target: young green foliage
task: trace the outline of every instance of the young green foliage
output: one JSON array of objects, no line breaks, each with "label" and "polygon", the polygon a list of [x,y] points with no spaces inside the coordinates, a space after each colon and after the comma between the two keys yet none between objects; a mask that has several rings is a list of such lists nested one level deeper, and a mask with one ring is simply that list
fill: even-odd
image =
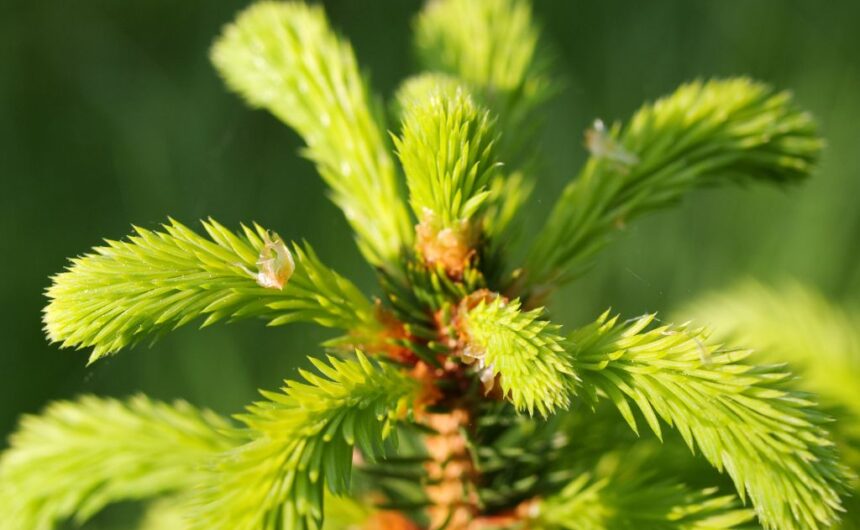
[{"label": "young green foliage", "polygon": [[551,84],[546,73],[546,63],[538,49],[539,34],[533,19],[529,2],[522,0],[438,0],[427,4],[415,21],[415,43],[419,57],[426,70],[450,74],[468,83],[489,107],[499,116],[506,161],[519,160],[529,135],[524,133],[523,127],[530,128],[534,110],[549,94]]},{"label": "young green foliage", "polygon": [[855,416],[860,416],[860,313],[834,305],[817,292],[798,283],[785,283],[778,287],[770,287],[749,279],[725,291],[709,293],[687,304],[679,313],[706,324],[713,329],[717,338],[747,345],[755,350],[755,359],[765,362],[787,362],[804,376],[798,380],[798,385],[821,396],[829,402],[852,410]]},{"label": "young green foliage", "polygon": [[856,492],[847,499],[842,528],[860,528],[860,502],[856,494],[860,481],[860,382],[860,312],[834,304],[810,287],[794,282],[785,282],[775,288],[749,279],[721,292],[709,293],[684,306],[683,313],[714,328],[717,339],[745,344],[754,349],[753,359],[759,362],[786,362],[801,375],[796,382],[798,387],[821,396],[822,404],[829,413],[839,419],[827,426],[839,448],[841,460],[851,467],[854,474],[852,488]]},{"label": "young green foliage", "polygon": [[462,84],[451,82],[442,76],[421,78],[401,91],[400,103],[404,114],[401,138],[394,138],[398,154],[405,171],[412,207],[420,222],[416,227],[416,249],[423,262],[433,269],[441,268],[448,277],[461,280],[474,261],[482,235],[483,216],[497,167],[493,129],[488,111],[479,106]]},{"label": "young green foliage", "polygon": [[[483,184],[486,190],[475,198],[484,212],[482,228],[484,238],[489,248],[487,254],[495,258],[501,251],[502,243],[506,238],[506,232],[523,204],[531,192],[533,181],[526,178],[521,171],[505,172],[502,164],[498,164]],[[406,117],[410,109],[427,106],[427,101],[440,95],[470,94],[471,92],[463,81],[453,76],[440,73],[424,73],[407,79],[399,88],[396,95],[396,113]],[[500,139],[503,149],[499,149],[495,140],[492,150],[493,156],[498,152],[503,152],[506,156],[510,156],[510,149],[506,148],[504,135]],[[484,99],[472,93],[473,104],[482,109],[486,103]],[[415,211],[420,218],[424,210]],[[432,153],[425,153],[425,157],[431,158]],[[413,208],[415,208],[415,197],[413,197]],[[428,171],[424,168],[420,173]]]},{"label": "young green foliage", "polygon": [[[266,318],[272,326],[300,320],[345,330],[357,337],[372,335],[378,328],[373,306],[352,283],[325,267],[307,245],[304,249],[294,245],[292,254],[276,235],[272,242],[269,233],[257,225],[253,231],[245,226],[238,236],[211,219],[202,223],[211,240],[201,236],[172,219],[160,232],[135,227],[136,234],[123,241],[106,240],[106,246],[97,247],[89,254],[72,260],[70,268],[56,276],[47,292],[50,302],[44,312],[45,329],[52,341],[79,348],[93,347],[91,362],[148,338],[153,338],[202,317],[204,326],[226,319],[233,320],[250,317]],[[269,262],[267,245],[275,245],[284,262],[275,271]],[[277,285],[279,272],[291,273]]]},{"label": "young green foliage", "polygon": [[532,415],[536,409],[544,416],[568,407],[577,377],[563,348],[564,338],[558,334],[560,327],[541,318],[543,309],[522,312],[519,300],[505,302],[501,297],[488,302],[483,301],[460,316],[459,327],[464,337],[465,345],[462,355],[468,360],[476,360],[483,380],[491,381],[498,376],[503,393],[519,411],[527,410]]},{"label": "young green foliage", "polygon": [[654,316],[647,316],[622,324],[605,314],[594,323],[573,333],[569,338],[573,347],[574,367],[582,380],[581,390],[593,402],[603,395],[611,399],[633,430],[638,430],[630,402],[637,406],[652,430],[662,438],[661,418],[678,431],[691,450],[697,450],[716,468],[730,475],[742,499],[749,495],[761,523],[769,530],[793,530],[826,528],[835,522],[842,505],[839,496],[846,478],[845,470],[838,463],[833,444],[822,426],[829,420],[817,410],[810,396],[790,389],[791,375],[778,366],[757,366],[744,363],[750,351],[727,350],[708,343],[706,331],[666,325],[648,330]]},{"label": "young green foliage", "polygon": [[492,181],[484,230],[488,246],[485,258],[488,277],[501,275],[504,250],[501,240],[509,242],[518,234],[510,230],[514,216],[529,196],[535,181],[530,171],[522,169],[533,164],[536,157],[536,133],[540,120],[535,111],[553,91],[553,82],[549,79],[546,56],[538,46],[539,32],[532,16],[530,2],[523,0],[440,0],[427,3],[415,21],[415,42],[418,58],[430,73],[418,77],[446,77],[468,85],[479,102],[491,110],[500,134],[498,150],[505,164],[504,172],[497,175]]},{"label": "young green foliage", "polygon": [[404,114],[402,136],[395,139],[398,154],[405,172],[413,211],[420,220],[429,220],[440,229],[459,230],[477,214],[487,199],[488,187],[497,165],[494,149],[495,138],[488,111],[479,106],[464,87],[435,77],[420,79],[421,83],[435,86],[407,86],[400,99]]},{"label": "young green foliage", "polygon": [[639,215],[677,201],[687,192],[697,187],[756,181],[786,184],[804,179],[815,165],[822,143],[809,116],[795,107],[787,93],[774,93],[768,86],[743,78],[687,83],[669,96],[641,108],[626,127],[603,130],[598,122],[586,140],[592,154],[579,177],[566,187],[533,245],[525,267],[530,285],[550,284],[580,274],[594,254],[603,247],[617,230]]},{"label": "young green foliage", "polygon": [[25,417],[11,440],[11,447],[0,459],[0,530],[51,530],[70,517],[80,525],[111,502],[143,499],[168,493],[194,489],[202,480],[201,466],[215,455],[235,444],[226,433],[230,424],[209,411],[199,410],[183,402],[168,404],[155,402],[139,395],[126,402],[89,396],[77,400],[52,403],[42,415]]},{"label": "young green foliage", "polygon": [[539,502],[534,509],[536,514],[530,524],[534,530],[632,530],[639,529],[660,530],[711,530],[739,528],[755,516],[748,510],[738,509],[734,496],[715,496],[716,489],[694,491],[682,484],[668,481],[650,481],[641,476],[633,477],[620,477],[610,476],[597,479],[590,473],[584,473],[564,487],[559,493]]},{"label": "young green foliage", "polygon": [[425,105],[430,98],[447,96],[452,98],[459,92],[474,98],[475,96],[469,89],[467,84],[457,77],[438,72],[417,74],[408,78],[400,84],[394,96],[392,112],[403,121],[411,109]]},{"label": "young green foliage", "polygon": [[358,351],[356,359],[340,360],[330,357],[328,364],[311,359],[322,375],[300,371],[306,383],[288,381],[282,393],[264,392],[267,401],[255,403],[240,419],[247,425],[249,441],[213,462],[213,468],[197,501],[199,508],[192,528],[202,530],[263,530],[316,528],[322,522],[324,485],[334,494],[345,494],[349,487],[354,448],[358,448],[367,459],[373,459],[384,452],[384,442],[391,434],[395,422],[406,417],[416,396],[417,386],[407,375],[390,366],[370,361]]},{"label": "young green foliage", "polygon": [[298,132],[308,145],[306,153],[332,190],[334,202],[341,208],[354,231],[362,253],[371,264],[394,272],[403,246],[412,239],[408,217],[399,195],[395,170],[383,132],[381,115],[372,104],[370,93],[360,73],[351,46],[332,31],[321,8],[297,2],[284,3],[264,1],[252,6],[239,15],[235,22],[227,27],[212,49],[212,61],[230,87],[244,97],[250,105],[266,109]]},{"label": "young green foliage", "polygon": [[458,0],[439,0],[427,4],[415,22],[415,43],[426,70],[449,73],[488,91],[517,91],[535,95],[547,83],[543,69],[545,65],[536,57],[539,35],[533,20],[530,3],[520,0],[494,0],[480,1]]},{"label": "young green foliage", "polygon": [[[639,111],[627,125],[607,129],[598,121],[586,137],[591,156],[580,177],[567,186],[519,273],[505,277],[512,222],[530,187],[532,112],[550,87],[527,0],[437,0],[427,3],[415,23],[420,57],[434,71],[410,78],[397,93],[397,110],[403,121],[394,142],[419,222],[413,232],[379,114],[348,44],[331,31],[322,9],[297,2],[256,4],[239,15],[213,46],[212,59],[230,87],[296,129],[351,225],[366,260],[379,269],[386,302],[372,303],[350,282],[322,264],[309,246],[290,245],[257,225],[234,234],[213,221],[204,222],[207,238],[175,222],[96,248],[54,278],[43,320],[51,340],[93,351],[92,360],[199,319],[203,324],[254,316],[275,325],[304,320],[346,332],[326,345],[339,347],[339,357],[311,361],[317,369],[246,409],[241,431],[207,412],[135,398],[128,403],[92,398],[53,406],[41,417],[27,418],[0,460],[0,530],[50,530],[67,517],[83,521],[110,502],[166,496],[150,505],[142,527],[169,530],[333,530],[349,526],[419,529],[473,530],[478,528],[568,530],[737,528],[756,517],[767,530],[818,530],[836,524],[846,477],[823,425],[829,421],[781,366],[751,364],[749,351],[721,349],[703,331],[685,326],[650,327],[653,316],[622,323],[607,315],[567,337],[534,306],[538,296],[579,272],[625,221],[674,201],[698,186],[759,180],[788,184],[807,176],[822,144],[810,120],[783,95],[744,78],[691,83]],[[815,345],[848,350],[857,344],[833,338],[831,328],[802,346],[799,330],[786,357],[811,371]],[[749,509],[739,509],[733,497],[661,477],[715,476],[707,464],[728,475]],[[636,408],[660,441],[666,423],[681,435],[673,442],[639,441]],[[809,313],[790,318],[847,321],[804,298]],[[853,373],[853,359],[836,355],[832,367]],[[396,448],[394,430],[408,421],[403,447]],[[688,448],[706,457],[692,469]],[[831,393],[849,407],[850,389]],[[810,387],[829,383],[823,371]],[[595,412],[583,415],[577,396]],[[767,324],[748,318],[766,336]]]}]

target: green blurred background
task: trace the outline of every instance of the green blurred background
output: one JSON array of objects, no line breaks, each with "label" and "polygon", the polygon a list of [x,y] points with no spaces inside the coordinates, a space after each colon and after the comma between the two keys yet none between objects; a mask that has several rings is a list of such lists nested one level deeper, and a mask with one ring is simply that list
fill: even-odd
[{"label": "green blurred background", "polygon": [[[373,274],[360,260],[344,220],[328,200],[311,164],[297,156],[299,137],[264,112],[252,111],[226,91],[207,60],[208,45],[246,1],[80,0],[5,3],[0,9],[0,306],[0,432],[5,438],[21,413],[38,411],[48,400],[83,394],[125,395],[141,391],[165,399],[181,397],[229,414],[254,398],[257,387],[275,388],[328,334],[308,325],[267,329],[257,322],[177,331],[150,348],[139,347],[87,368],[85,352],[60,350],[44,340],[39,317],[50,275],[62,269],[68,257],[84,252],[103,237],[122,238],[131,222],[153,228],[169,214],[189,224],[210,214],[229,227],[253,219],[289,238],[308,238],[324,260],[372,291]],[[818,287],[836,300],[857,300],[860,289],[860,119],[860,2],[799,0],[557,1],[538,1],[535,8],[564,88],[549,106],[540,144],[543,163],[539,187],[526,212],[526,233],[537,228],[550,203],[583,162],[582,132],[596,116],[609,121],[626,118],[637,106],[692,78],[746,74],[794,91],[798,102],[816,115],[828,143],[820,173],[804,186],[785,191],[762,188],[700,192],[679,207],[635,223],[599,261],[594,271],[557,295],[552,308],[557,320],[573,326],[610,306],[628,315],[668,310],[706,290],[725,286],[748,274],[766,280],[795,277]],[[377,91],[388,97],[402,78],[416,69],[410,46],[410,24],[420,1],[339,0],[325,3],[334,25],[350,38]]]}]

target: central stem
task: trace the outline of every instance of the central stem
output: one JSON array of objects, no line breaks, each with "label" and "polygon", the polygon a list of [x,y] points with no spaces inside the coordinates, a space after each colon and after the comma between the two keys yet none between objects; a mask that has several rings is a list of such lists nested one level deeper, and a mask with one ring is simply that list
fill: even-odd
[{"label": "central stem", "polygon": [[470,423],[470,413],[464,408],[456,408],[447,413],[431,413],[427,415],[426,422],[437,434],[427,435],[425,442],[430,459],[424,466],[430,482],[426,489],[430,504],[428,511],[431,530],[444,528],[448,530],[466,530],[477,513],[477,494],[474,483],[476,473],[468,449],[464,431]]}]

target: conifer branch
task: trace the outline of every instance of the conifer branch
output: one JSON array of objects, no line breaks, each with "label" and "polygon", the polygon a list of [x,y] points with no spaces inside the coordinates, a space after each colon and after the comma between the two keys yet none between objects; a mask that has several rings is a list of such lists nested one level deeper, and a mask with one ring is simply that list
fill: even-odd
[{"label": "conifer branch", "polygon": [[[535,307],[540,296],[580,273],[623,224],[703,186],[760,181],[786,185],[804,179],[816,163],[822,143],[811,120],[783,94],[744,78],[691,83],[639,110],[627,124],[607,128],[598,120],[585,137],[591,156],[577,179],[566,186],[521,268],[510,274],[504,259],[518,211],[533,186],[535,110],[552,88],[528,0],[433,0],[416,19],[416,46],[429,71],[404,82],[396,97],[402,126],[389,145],[380,111],[347,42],[332,31],[321,7],[265,0],[245,10],[220,35],[210,57],[230,88],[295,129],[351,226],[363,256],[378,270],[385,301],[370,302],[353,284],[323,264],[308,245],[289,244],[257,225],[234,234],[210,219],[201,235],[174,221],[95,248],[53,278],[43,319],[49,339],[66,347],[92,348],[91,361],[185,325],[257,317],[274,326],[302,320],[341,330],[343,334],[325,344],[341,349],[338,357],[310,361],[317,368],[247,408],[240,430],[209,412],[136,398],[126,402],[88,397],[51,406],[42,416],[27,417],[0,458],[0,530],[51,530],[68,518],[83,522],[112,501],[151,501],[141,530],[338,530],[347,526],[390,529],[697,530],[735,528],[756,518],[766,530],[820,530],[838,523],[842,495],[852,477],[838,461],[823,413],[782,366],[754,364],[750,351],[723,348],[689,325],[652,327],[653,315],[622,323],[606,314],[567,337]],[[729,333],[755,326],[744,339],[774,349],[761,359],[788,359],[813,375],[806,389],[820,390],[847,411],[857,411],[855,354],[860,342],[849,318],[806,295],[795,295],[800,310],[782,298],[750,303],[757,311],[816,326],[814,334],[757,319],[730,305]],[[708,465],[729,476],[747,509],[739,508],[734,498],[660,479],[661,474],[718,476]],[[417,227],[401,197],[391,143],[403,167]],[[644,443],[636,439],[642,418],[658,437]],[[665,445],[658,444],[667,425],[680,434]],[[854,439],[839,427],[836,439],[848,448]],[[397,429],[406,447],[395,454]],[[371,362],[363,352],[386,354]]]},{"label": "conifer branch", "polygon": [[202,478],[200,467],[215,455],[234,445],[234,440],[226,434],[231,425],[211,412],[197,409],[181,401],[169,406],[138,395],[126,402],[89,396],[73,401],[54,402],[40,416],[26,416],[11,438],[11,447],[0,459],[0,530],[51,530],[70,517],[80,525],[111,502],[143,499],[168,493],[194,489]]},{"label": "conifer branch", "polygon": [[582,273],[592,256],[606,244],[617,230],[641,214],[677,201],[687,192],[698,187],[755,181],[788,184],[807,178],[817,161],[822,142],[809,115],[796,109],[787,93],[774,93],[768,86],[743,78],[687,83],[669,96],[641,108],[627,126],[604,130],[599,122],[588,134],[587,143],[592,153],[580,176],[566,187],[532,248],[525,267],[531,286],[546,286]]},{"label": "conifer branch", "polygon": [[419,57],[427,71],[447,73],[465,81],[499,118],[499,126],[503,134],[501,139],[507,163],[519,163],[532,131],[533,111],[551,93],[551,83],[546,73],[547,63],[539,52],[539,32],[532,16],[530,3],[523,0],[440,0],[427,3],[415,22],[415,42]]},{"label": "conifer branch", "polygon": [[750,510],[739,509],[733,496],[716,496],[715,488],[695,492],[682,484],[668,481],[650,481],[642,477],[610,477],[597,478],[589,473],[584,473],[565,487],[561,492],[544,500],[536,502],[531,508],[536,514],[528,527],[537,530],[605,530],[628,529],[671,530],[710,530],[739,528],[755,516]]},{"label": "conifer branch", "polygon": [[[509,242],[506,232],[519,210],[530,194],[534,183],[532,179],[527,179],[522,171],[509,169],[498,164],[495,169],[484,184],[485,190],[480,199],[485,213],[482,224],[484,242],[491,246],[487,254],[493,256],[500,253],[504,241]],[[440,73],[424,73],[407,79],[399,88],[396,95],[396,113],[406,118],[408,109],[426,107],[428,101],[441,95],[455,96],[459,93],[470,94],[478,108],[487,107],[487,103],[481,95],[473,93],[463,81],[453,76]],[[501,135],[496,141],[502,141],[502,150],[493,146],[492,151],[510,155],[510,149],[504,149],[505,137]],[[424,210],[415,211],[421,219]],[[428,170],[425,165],[420,173],[426,173]],[[431,153],[424,153],[429,158]],[[497,124],[494,118],[493,125]],[[518,138],[523,136],[517,133]],[[415,205],[413,196],[413,209]]]},{"label": "conifer branch", "polygon": [[769,530],[793,530],[826,528],[835,522],[841,507],[839,496],[846,478],[845,471],[837,461],[833,444],[822,426],[828,421],[814,406],[811,396],[789,388],[791,376],[779,366],[755,366],[744,362],[751,352],[724,349],[707,342],[707,333],[703,330],[666,326],[647,329],[654,317],[649,315],[623,324],[605,314],[593,324],[574,332],[570,337],[575,369],[582,379],[581,391],[593,402],[604,396],[611,400],[634,431],[638,428],[631,404],[636,406],[657,436],[663,437],[659,417],[677,430],[691,450],[698,450],[717,470],[729,473],[742,500],[749,496],[761,523]]},{"label": "conifer branch", "polygon": [[160,232],[135,227],[136,234],[123,241],[108,241],[85,256],[73,259],[66,271],[55,276],[47,294],[50,301],[44,311],[45,328],[51,341],[78,348],[93,347],[91,362],[148,338],[153,338],[204,316],[203,327],[219,321],[253,317],[266,318],[272,326],[300,320],[349,331],[357,343],[379,331],[373,306],[354,285],[322,264],[308,245],[303,248],[293,244],[293,252],[279,239],[255,224],[254,230],[245,227],[238,236],[211,219],[202,223],[210,239],[201,236],[172,219]]},{"label": "conifer branch", "polygon": [[[812,288],[796,282],[785,282],[778,287],[771,287],[753,280],[748,280],[721,292],[710,293],[685,305],[682,312],[714,328],[716,338],[723,342],[743,343],[754,349],[754,359],[759,362],[786,362],[800,374],[796,383],[798,387],[821,396],[822,405],[829,414],[838,416],[838,420],[827,426],[839,448],[842,461],[851,467],[854,474],[852,486],[855,492],[860,484],[860,367],[860,314],[856,310],[834,304]],[[860,526],[860,501],[855,493],[847,502],[849,506],[844,519]]]},{"label": "conifer branch", "polygon": [[482,380],[492,382],[497,376],[503,393],[519,411],[527,410],[531,415],[536,409],[545,417],[559,409],[568,409],[577,378],[564,349],[564,339],[558,334],[560,327],[541,318],[543,309],[522,312],[519,300],[508,302],[499,297],[488,302],[484,300],[459,316],[457,326],[463,336],[464,346],[462,354],[467,361],[476,362]]},{"label": "conifer branch", "polygon": [[453,98],[460,93],[476,100],[481,107],[486,106],[484,102],[472,92],[467,84],[457,77],[439,72],[426,72],[409,77],[401,83],[396,92],[393,103],[393,111],[403,122],[413,109],[428,105],[429,99],[444,97]]},{"label": "conifer branch", "polygon": [[536,141],[541,119],[537,111],[556,89],[555,83],[548,74],[548,55],[539,44],[539,29],[533,19],[530,2],[526,0],[440,0],[427,3],[415,21],[415,42],[418,56],[429,73],[420,77],[450,77],[466,83],[480,104],[491,110],[499,133],[498,150],[506,167],[492,180],[484,230],[486,247],[482,261],[488,278],[500,281],[505,269],[503,240],[509,248],[517,235],[513,219],[529,196],[535,184],[534,171],[537,149]]},{"label": "conifer branch", "polygon": [[[421,87],[407,86],[400,99],[404,113],[402,135],[394,140],[398,155],[405,171],[412,207],[420,222],[417,228],[418,251],[429,265],[441,265],[453,276],[462,276],[480,235],[480,216],[489,195],[488,187],[493,179],[497,164],[494,148],[495,139],[488,111],[479,106],[465,88],[447,80],[436,78],[423,78]],[[438,81],[434,86],[425,86]]]},{"label": "conifer branch", "polygon": [[754,348],[756,360],[767,362],[786,362],[804,375],[796,383],[804,388],[817,394],[830,403],[851,409],[856,416],[860,417],[860,315],[830,302],[819,293],[796,282],[787,282],[778,287],[771,287],[752,280],[747,280],[731,288],[718,292],[714,292],[692,301],[679,312],[714,329],[715,337],[722,342],[729,341]]},{"label": "conifer branch", "polygon": [[408,415],[417,390],[414,381],[390,366],[373,363],[359,352],[355,360],[340,360],[330,357],[328,364],[311,359],[322,376],[300,371],[306,382],[287,382],[281,393],[264,392],[267,401],[256,403],[240,418],[248,427],[249,442],[218,458],[198,500],[199,510],[193,529],[205,530],[262,530],[315,528],[322,522],[324,485],[334,494],[345,494],[349,489],[354,447],[358,448],[365,457],[372,460],[383,453],[385,440],[391,435],[393,425]]},{"label": "conifer branch", "polygon": [[[494,148],[494,136],[488,111],[482,108],[463,86],[444,81],[434,77],[419,80],[436,85],[429,87],[421,87],[420,94],[408,93],[402,95],[400,100],[404,107],[402,135],[394,141],[405,172],[413,210],[419,219],[432,215],[442,228],[457,228],[460,223],[469,221],[480,209],[486,198],[488,185],[497,164]],[[406,87],[409,92],[419,91],[414,87]]]},{"label": "conifer branch", "polygon": [[305,153],[316,165],[322,177],[331,188],[333,200],[343,211],[354,231],[362,253],[371,264],[395,272],[402,247],[412,240],[409,219],[398,189],[397,174],[383,132],[383,120],[360,73],[351,46],[332,31],[322,9],[297,2],[284,3],[265,1],[251,6],[239,15],[234,23],[227,27],[212,49],[212,60],[230,88],[237,92],[252,106],[266,109],[299,133],[308,145]]}]

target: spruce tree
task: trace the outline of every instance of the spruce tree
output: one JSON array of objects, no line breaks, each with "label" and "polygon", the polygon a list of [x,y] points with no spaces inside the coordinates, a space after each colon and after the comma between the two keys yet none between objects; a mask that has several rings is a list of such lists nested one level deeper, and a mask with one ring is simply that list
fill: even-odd
[{"label": "spruce tree", "polygon": [[828,416],[786,367],[752,355],[746,344],[715,341],[707,328],[661,322],[653,315],[626,318],[607,311],[581,327],[562,325],[547,307],[556,288],[585,274],[597,253],[644,213],[671,205],[696,188],[757,182],[785,186],[803,181],[816,166],[822,143],[812,120],[788,95],[745,77],[694,81],[643,106],[626,123],[596,123],[584,136],[589,159],[560,195],[539,232],[528,237],[524,257],[511,251],[521,211],[537,181],[535,126],[543,104],[557,89],[527,0],[434,0],[414,21],[417,55],[427,71],[404,81],[390,107],[398,125],[390,129],[348,42],[333,30],[319,6],[265,1],[251,6],[226,27],[212,48],[211,59],[229,88],[294,129],[351,227],[362,255],[376,272],[383,296],[371,299],[316,254],[309,243],[294,243],[252,222],[233,231],[208,218],[197,232],[176,220],[94,247],[53,278],[43,316],[47,337],[61,346],[87,350],[90,363],[183,326],[256,318],[273,327],[303,320],[336,330],[313,365],[230,420],[181,402],[169,404],[138,396],[123,401],[89,396],[50,405],[42,415],[24,418],[0,462],[0,530],[49,530],[70,518],[81,523],[113,501],[151,500],[141,528],[168,530],[433,529],[542,529],[547,530],[764,528],[770,530],[825,529],[837,524],[851,474],[839,461]]}]

